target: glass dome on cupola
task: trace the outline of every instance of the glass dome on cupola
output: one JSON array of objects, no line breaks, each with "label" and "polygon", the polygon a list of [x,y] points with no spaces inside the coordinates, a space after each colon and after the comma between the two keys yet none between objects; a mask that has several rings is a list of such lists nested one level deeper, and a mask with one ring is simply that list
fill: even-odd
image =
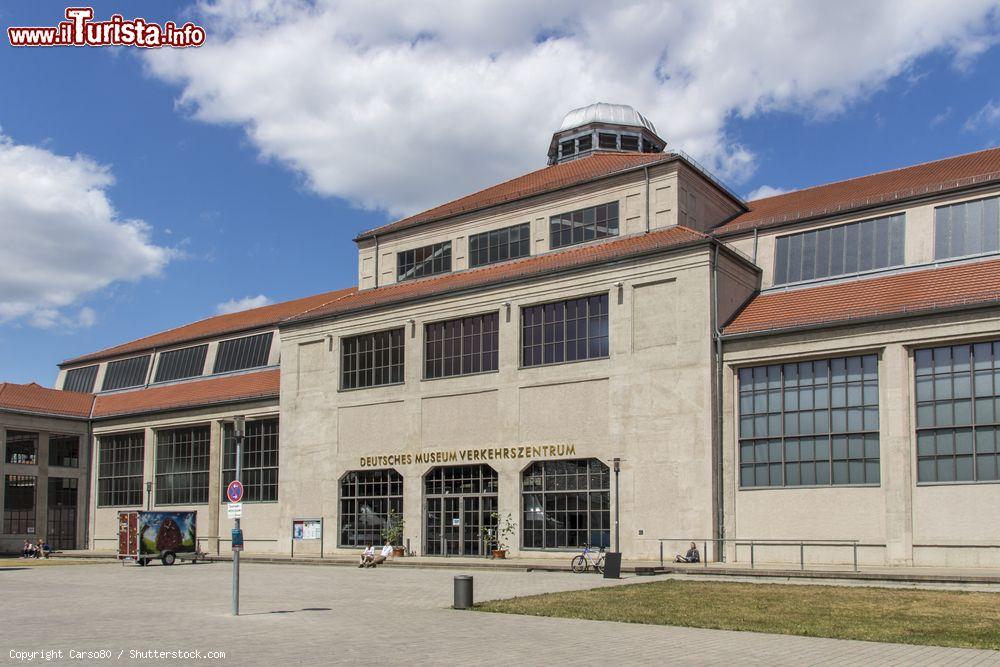
[{"label": "glass dome on cupola", "polygon": [[603,151],[646,153],[662,152],[667,143],[656,134],[655,126],[638,111],[628,105],[599,102],[575,109],[566,114],[560,127],[553,135],[548,152],[548,163],[554,164],[582,157]]}]

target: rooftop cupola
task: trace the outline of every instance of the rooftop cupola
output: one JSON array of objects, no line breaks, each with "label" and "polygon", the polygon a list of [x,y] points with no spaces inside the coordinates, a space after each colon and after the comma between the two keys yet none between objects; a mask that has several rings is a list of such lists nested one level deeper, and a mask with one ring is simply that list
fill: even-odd
[{"label": "rooftop cupola", "polygon": [[575,109],[566,114],[560,127],[553,135],[548,152],[548,164],[554,164],[589,155],[596,151],[641,152],[652,153],[664,151],[666,142],[658,136],[652,123],[631,106],[599,102]]}]

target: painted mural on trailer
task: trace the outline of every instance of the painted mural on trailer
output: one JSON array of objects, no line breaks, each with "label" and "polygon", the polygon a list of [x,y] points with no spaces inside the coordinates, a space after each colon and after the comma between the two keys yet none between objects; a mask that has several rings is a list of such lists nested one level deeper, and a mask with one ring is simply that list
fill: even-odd
[{"label": "painted mural on trailer", "polygon": [[194,551],[196,543],[196,512],[141,512],[139,516],[140,525],[139,531],[142,553],[161,553],[165,551],[178,552]]}]

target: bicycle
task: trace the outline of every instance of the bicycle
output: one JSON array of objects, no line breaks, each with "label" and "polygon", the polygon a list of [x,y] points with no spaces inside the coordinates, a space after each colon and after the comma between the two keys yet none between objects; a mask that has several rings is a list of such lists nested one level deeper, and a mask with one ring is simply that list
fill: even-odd
[{"label": "bicycle", "polygon": [[595,559],[593,555],[595,553],[590,546],[585,544],[582,553],[574,556],[571,562],[571,568],[574,573],[585,573],[591,566],[598,575],[604,571],[604,547],[599,547],[596,552],[599,556]]}]

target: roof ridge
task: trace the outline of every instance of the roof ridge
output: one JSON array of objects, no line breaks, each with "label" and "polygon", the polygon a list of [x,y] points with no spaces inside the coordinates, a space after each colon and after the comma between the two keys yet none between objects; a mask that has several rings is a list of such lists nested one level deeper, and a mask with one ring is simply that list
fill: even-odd
[{"label": "roof ridge", "polygon": [[914,164],[873,172],[861,175],[813,185],[777,194],[748,201],[749,204],[801,193],[816,189],[838,185],[867,178],[879,176],[901,171],[919,168],[925,166],[968,157],[979,154],[983,154],[1000,151],[1000,146],[943,157],[925,161]]}]

